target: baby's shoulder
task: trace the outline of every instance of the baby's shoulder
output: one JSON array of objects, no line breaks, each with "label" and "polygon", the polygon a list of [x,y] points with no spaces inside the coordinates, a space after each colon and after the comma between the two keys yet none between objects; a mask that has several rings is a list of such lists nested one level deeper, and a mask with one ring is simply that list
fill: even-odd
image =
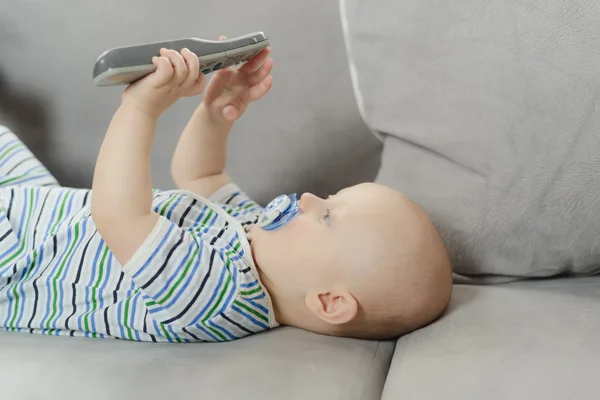
[{"label": "baby's shoulder", "polygon": [[153,211],[162,216],[177,224],[181,227],[185,227],[213,225],[217,226],[226,224],[227,218],[223,213],[220,206],[203,197],[187,191],[179,190],[175,190],[163,191],[155,190],[153,194]]}]

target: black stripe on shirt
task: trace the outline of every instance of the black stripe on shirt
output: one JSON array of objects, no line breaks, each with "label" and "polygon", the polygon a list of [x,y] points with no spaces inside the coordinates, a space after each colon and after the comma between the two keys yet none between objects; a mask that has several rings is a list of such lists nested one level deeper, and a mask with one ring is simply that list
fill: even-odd
[{"label": "black stripe on shirt", "polygon": [[229,222],[226,222],[224,226],[215,237],[211,240],[210,245],[214,245],[218,239],[220,239],[224,233],[228,228]]},{"label": "black stripe on shirt", "polygon": [[5,234],[1,237],[0,238],[0,242],[6,238],[11,232],[13,232],[12,228],[9,228]]},{"label": "black stripe on shirt", "polygon": [[183,226],[183,221],[184,223],[185,218],[196,203],[197,201],[198,200],[194,199],[193,200],[185,211],[182,215],[178,224],[179,227]]},{"label": "black stripe on shirt", "polygon": [[104,310],[103,315],[105,326],[106,332],[108,336],[111,336],[109,325],[108,317],[108,313],[109,307],[106,307]]},{"label": "black stripe on shirt", "polygon": [[183,326],[182,330],[189,335],[194,339],[198,341],[204,341],[201,339],[200,338],[189,331],[184,327]]},{"label": "black stripe on shirt", "polygon": [[[120,289],[124,276],[124,272],[121,272],[115,289],[113,293],[113,304],[117,304],[117,293]],[[108,311],[108,308],[106,308],[104,314],[104,318],[105,328],[108,336],[112,336],[110,330],[107,311]]]},{"label": "black stripe on shirt", "polygon": [[212,270],[215,254],[216,256],[216,249],[213,248],[211,253],[208,270],[198,290],[190,302],[186,306],[182,312],[176,316],[162,322],[165,324],[169,324],[179,319],[188,312],[195,303],[199,297],[203,290],[210,276]]},{"label": "black stripe on shirt", "polygon": [[[38,231],[37,229],[43,213],[44,212],[40,211],[38,218],[34,226],[33,237],[33,243],[34,247],[36,243],[36,236]],[[48,198],[51,190],[48,190],[45,197],[44,198],[41,208],[38,209],[40,210],[44,210],[45,205]]]},{"label": "black stripe on shirt", "polygon": [[235,193],[230,197],[223,203],[229,205],[232,200],[240,194],[237,192]]},{"label": "black stripe on shirt", "polygon": [[13,267],[13,271],[7,279],[4,286],[0,288],[0,292],[2,292],[3,289],[9,285],[11,281],[13,276],[15,275],[17,271],[17,267],[16,262],[15,265]]},{"label": "black stripe on shirt", "polygon": [[116,305],[117,299],[117,293],[120,289],[120,286],[124,277],[124,273],[122,271],[119,278],[119,279],[114,292],[114,302]]},{"label": "black stripe on shirt", "polygon": [[152,341],[156,343],[157,341],[156,336],[148,332],[147,327],[148,309],[146,308],[144,317],[143,319],[144,323],[143,328],[143,332],[147,333],[150,337]]},{"label": "black stripe on shirt", "polygon": [[52,236],[53,244],[53,253],[52,257],[50,261],[44,269],[45,270],[41,271],[37,278],[33,280],[32,284],[34,289],[35,296],[34,297],[34,304],[32,314],[27,326],[27,327],[31,329],[31,325],[36,315],[37,308],[39,297],[39,292],[36,283],[43,275],[52,263],[52,260],[56,257],[57,251],[57,236]]},{"label": "black stripe on shirt", "polygon": [[221,316],[222,317],[233,325],[237,327],[245,332],[249,334],[253,334],[254,332],[251,331],[239,324],[225,315],[225,313],[222,313]]},{"label": "black stripe on shirt", "polygon": [[168,264],[170,259],[174,252],[183,242],[185,231],[181,231],[180,237],[176,244],[171,248],[165,260],[162,265],[155,274],[150,280],[140,287],[143,290],[150,286],[162,273]]},{"label": "black stripe on shirt", "polygon": [[66,329],[70,329],[69,326],[69,320],[73,317],[76,312],[77,307],[76,306],[76,286],[80,279],[84,261],[90,243],[96,235],[97,231],[95,231],[84,247],[75,279],[72,285],[73,294],[72,295],[72,304],[73,310],[71,314],[65,321],[65,325]]},{"label": "black stripe on shirt", "polygon": [[14,195],[14,190],[12,187],[10,190],[10,199],[7,211],[6,212],[7,219],[10,220],[10,215],[12,210],[12,206]]},{"label": "black stripe on shirt", "polygon": [[146,307],[145,312],[145,313],[143,321],[143,332],[148,333],[147,330],[147,324],[148,310]]},{"label": "black stripe on shirt", "polygon": [[32,157],[27,157],[23,159],[16,164],[5,173],[2,175],[7,176],[8,176],[18,167],[24,163],[35,158],[36,157],[30,156]]}]

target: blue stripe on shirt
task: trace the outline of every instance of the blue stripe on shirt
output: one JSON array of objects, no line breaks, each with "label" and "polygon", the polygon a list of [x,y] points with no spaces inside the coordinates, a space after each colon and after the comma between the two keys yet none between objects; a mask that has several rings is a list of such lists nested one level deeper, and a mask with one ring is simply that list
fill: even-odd
[{"label": "blue stripe on shirt", "polygon": [[80,331],[85,331],[83,324],[84,315],[85,316],[89,315],[91,304],[92,304],[90,292],[90,287],[91,287],[96,276],[96,268],[100,255],[102,248],[102,243],[104,243],[103,239],[100,239],[92,264],[92,271],[88,285],[86,285],[85,290],[85,299],[86,299],[85,303],[86,307],[85,312],[81,314],[78,318],[78,327]]},{"label": "blue stripe on shirt", "polygon": [[255,280],[249,283],[244,283],[240,284],[240,287],[243,288],[249,288],[254,286],[258,284],[258,282],[259,281]]},{"label": "blue stripe on shirt", "polygon": [[231,272],[232,280],[232,284],[229,290],[229,293],[226,299],[222,304],[220,308],[213,314],[215,315],[220,315],[231,304],[231,300],[235,293],[236,295],[238,291],[237,284],[237,273],[233,272],[232,274]]},{"label": "blue stripe on shirt", "polygon": [[[40,327],[46,328],[46,322],[50,315],[50,307],[52,303],[52,283],[54,282],[47,278],[45,285],[47,292],[46,311],[40,323]],[[56,272],[60,265],[60,262],[57,262],[54,267],[50,272],[49,276],[54,277]],[[63,249],[62,254],[59,256],[59,260],[64,258],[64,256],[67,252],[68,248],[68,245],[65,245]],[[71,240],[72,233],[70,229],[67,233],[67,242],[68,244]]]},{"label": "blue stripe on shirt", "polygon": [[223,283],[224,278],[226,274],[229,271],[225,268],[222,268],[218,283],[216,287],[212,292],[212,294],[209,301],[207,302],[206,302],[205,306],[201,311],[194,319],[191,323],[191,325],[194,325],[198,323],[212,304],[218,293],[220,293],[220,289]]},{"label": "blue stripe on shirt", "polygon": [[[51,323],[53,328],[57,328],[57,322],[62,315],[64,311],[64,294],[63,285],[58,285],[59,291],[59,303],[58,301],[59,310],[55,318]],[[86,229],[86,224],[82,224],[82,231],[79,240],[75,245],[67,261],[67,265],[71,265],[74,257],[77,251],[76,251],[80,244],[84,242]],[[68,272],[68,268],[65,268],[63,275]],[[57,278],[60,279],[60,277]]]},{"label": "blue stripe on shirt", "polygon": [[231,339],[233,340],[237,339],[237,337],[229,332],[224,326],[220,325],[218,325],[211,320],[210,319],[207,323],[214,329],[218,330],[224,333]]},{"label": "blue stripe on shirt", "polygon": [[153,295],[154,300],[158,303],[160,298],[162,297],[165,292],[171,288],[171,286],[176,279],[180,277],[183,272],[183,267],[188,260],[193,250],[197,245],[197,242],[192,242],[188,247],[186,255],[182,257],[180,262],[178,266],[172,270],[172,274],[161,289]]},{"label": "blue stripe on shirt", "polygon": [[193,326],[198,329],[199,329],[205,334],[210,337],[215,341],[217,342],[222,341],[218,338],[207,329],[199,324],[194,324]]},{"label": "blue stripe on shirt", "polygon": [[[136,326],[135,321],[137,306],[138,301],[142,294],[141,292],[138,292],[133,295],[133,303],[131,309],[129,325],[130,327],[134,327]],[[134,333],[136,340],[141,340],[139,331],[136,329],[132,329]]]},{"label": "blue stripe on shirt", "polygon": [[232,309],[256,325],[262,328],[263,329],[268,329],[268,326],[261,322],[256,319],[250,315],[242,311],[241,309],[234,305],[232,305]]},{"label": "blue stripe on shirt", "polygon": [[16,144],[20,142],[18,139],[14,138],[10,140],[5,144],[1,147],[0,148],[0,153],[9,147],[14,144]]},{"label": "blue stripe on shirt", "polygon": [[173,212],[176,208],[179,203],[180,203],[181,199],[181,197],[178,197],[172,204],[170,208],[167,213],[166,218],[170,220],[171,220],[171,216]]},{"label": "blue stripe on shirt", "polygon": [[165,243],[170,236],[176,225],[171,224],[167,233],[163,237],[151,255],[142,266],[133,276],[134,280],[138,278],[140,274],[142,274],[147,267],[152,264],[152,262],[156,257],[156,256],[163,247]]},{"label": "blue stripe on shirt", "polygon": [[181,287],[172,300],[163,307],[168,309],[174,305],[180,298],[187,288],[189,288],[192,280],[196,277],[196,274],[200,265],[204,250],[204,246],[200,246],[200,251],[193,268],[188,277],[186,281]]}]

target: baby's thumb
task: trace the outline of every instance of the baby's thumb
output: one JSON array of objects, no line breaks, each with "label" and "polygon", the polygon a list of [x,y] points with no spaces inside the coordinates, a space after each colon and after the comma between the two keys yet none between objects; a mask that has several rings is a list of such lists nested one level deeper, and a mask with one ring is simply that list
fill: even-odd
[{"label": "baby's thumb", "polygon": [[155,87],[159,87],[164,85],[169,82],[172,76],[173,72],[173,68],[168,58],[164,57],[153,57],[152,62],[156,67],[156,69],[152,77],[153,83]]},{"label": "baby's thumb", "polygon": [[239,114],[237,107],[236,107],[232,105],[228,105],[223,108],[223,115],[226,120],[230,122],[234,121],[238,118]]}]

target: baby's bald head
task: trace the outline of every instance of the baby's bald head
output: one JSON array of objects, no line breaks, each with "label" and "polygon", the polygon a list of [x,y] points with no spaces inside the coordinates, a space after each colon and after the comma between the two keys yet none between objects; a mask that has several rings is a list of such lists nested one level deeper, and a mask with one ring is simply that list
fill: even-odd
[{"label": "baby's bald head", "polygon": [[[310,194],[303,194],[300,203],[301,214],[277,235],[259,230],[254,234],[253,251],[265,284],[274,301],[278,320],[282,323],[326,334],[369,339],[384,339],[396,337],[431,323],[443,312],[449,301],[452,289],[452,272],[446,249],[437,231],[424,211],[416,204],[395,190],[376,184],[369,183],[350,187],[327,199],[322,199]],[[287,252],[278,254],[277,249],[285,248]],[[327,216],[327,222],[323,223],[323,216]]]},{"label": "baby's bald head", "polygon": [[370,339],[384,339],[396,337],[422,327],[432,322],[445,310],[452,292],[452,273],[448,254],[439,234],[423,209],[399,192],[383,186],[371,184],[364,188],[369,191],[373,206],[356,213],[356,225],[362,233],[349,254],[354,260],[346,270],[349,289],[359,305],[356,316],[348,323],[333,327],[333,334]]}]

